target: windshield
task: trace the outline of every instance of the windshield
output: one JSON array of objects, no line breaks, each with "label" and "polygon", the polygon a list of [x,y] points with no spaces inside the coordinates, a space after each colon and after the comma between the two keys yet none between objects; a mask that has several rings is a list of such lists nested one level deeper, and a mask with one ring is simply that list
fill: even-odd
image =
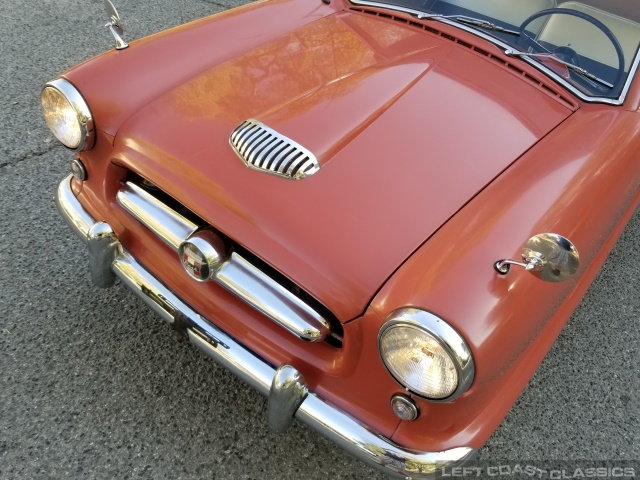
[{"label": "windshield", "polygon": [[640,9],[636,0],[584,0],[580,2],[557,0],[351,0],[356,3],[385,6],[411,12],[426,21],[442,21],[480,32],[485,38],[494,39],[502,45],[508,55],[524,58],[555,79],[566,84],[583,97],[617,99],[622,95],[629,83],[629,73],[633,74],[638,67],[638,50],[640,43]]}]

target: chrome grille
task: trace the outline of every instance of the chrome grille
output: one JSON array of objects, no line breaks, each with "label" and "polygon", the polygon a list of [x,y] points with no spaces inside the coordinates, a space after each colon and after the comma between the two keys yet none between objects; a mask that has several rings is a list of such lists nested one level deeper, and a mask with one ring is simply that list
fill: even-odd
[{"label": "chrome grille", "polygon": [[[310,342],[322,341],[333,333],[330,325],[324,314],[302,298],[292,293],[291,289],[275,280],[267,273],[252,263],[241,253],[233,252],[211,279],[231,292],[273,321],[300,338]],[[125,182],[116,195],[117,203],[177,253],[181,244],[191,238],[193,233],[199,230],[206,230],[206,226],[198,226],[180,214],[176,210],[135,183]]]},{"label": "chrome grille", "polygon": [[233,130],[230,136],[230,143],[236,153],[250,168],[290,179],[302,179],[312,175],[320,169],[320,165],[317,159],[309,150],[260,122],[256,120],[250,119],[245,121]]}]

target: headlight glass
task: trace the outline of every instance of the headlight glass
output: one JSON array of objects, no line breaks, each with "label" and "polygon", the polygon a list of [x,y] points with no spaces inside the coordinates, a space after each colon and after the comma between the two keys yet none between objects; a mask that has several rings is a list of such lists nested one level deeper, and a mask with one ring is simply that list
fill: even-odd
[{"label": "headlight glass", "polygon": [[425,398],[438,401],[451,400],[466,391],[471,384],[474,374],[474,367],[471,352],[462,338],[443,320],[428,312],[412,308],[405,308],[393,313],[381,329],[378,342],[380,356],[385,366],[394,379],[409,391]]},{"label": "headlight glass", "polygon": [[57,79],[45,85],[41,97],[41,102],[44,119],[54,135],[62,144],[71,149],[77,151],[92,147],[91,143],[93,135],[93,124],[91,114],[87,105],[78,91],[67,81],[63,79]]},{"label": "headlight glass", "polygon": [[452,360],[437,340],[427,333],[410,326],[399,325],[388,329],[383,335],[380,341],[380,353],[392,375],[397,379],[402,379],[402,383],[410,390],[430,398],[441,399],[450,396],[457,386],[458,376]]}]

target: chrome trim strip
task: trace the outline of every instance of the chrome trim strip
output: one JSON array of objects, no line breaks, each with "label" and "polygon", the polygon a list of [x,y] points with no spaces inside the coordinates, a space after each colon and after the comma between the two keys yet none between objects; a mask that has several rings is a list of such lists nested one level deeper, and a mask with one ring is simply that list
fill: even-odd
[{"label": "chrome trim strip", "polygon": [[216,274],[213,279],[275,322],[302,339],[313,342],[323,340],[330,331],[330,325],[323,317],[301,300],[295,296],[260,270],[236,253],[232,253],[231,257]]},{"label": "chrome trim strip", "polygon": [[[589,103],[600,103],[614,105],[622,105],[625,100],[635,76],[640,66],[640,48],[639,48],[624,85],[618,98],[594,97],[586,94],[575,87],[560,76],[536,60],[530,57],[521,58],[526,62],[549,77],[557,83],[564,87],[577,97],[582,100]],[[488,41],[505,50],[512,50],[514,47],[493,36],[486,34],[469,26],[452,21],[445,18],[435,17],[431,20],[446,24],[467,32]],[[353,5],[360,6],[387,9],[417,16],[423,15],[428,12],[403,7],[382,2],[378,2],[365,0],[349,0]]]},{"label": "chrome trim strip", "polygon": [[[363,461],[397,478],[433,479],[446,470],[463,465],[477,457],[477,450],[470,447],[459,447],[439,452],[423,452],[398,446],[389,439],[371,432],[367,427],[337,407],[326,402],[310,390],[295,413],[295,417]],[[114,260],[111,268],[122,281],[129,288],[167,322],[185,330],[191,342],[209,356],[264,395],[268,397],[277,369],[239,343],[193,310],[139,264],[124,250]],[[94,222],[70,191],[69,176],[60,183],[57,196],[63,196],[64,202],[58,200],[57,204],[66,206],[59,211],[75,233],[81,238],[86,238],[88,230],[84,222],[88,217]]]},{"label": "chrome trim strip", "polygon": [[[239,297],[266,316],[303,340],[314,342],[324,340],[330,332],[330,324],[320,314],[237,253],[233,253],[230,257],[210,278]],[[117,194],[118,203],[162,240],[178,252],[180,245],[191,237],[198,227],[135,184],[127,182]]]},{"label": "chrome trim strip", "polygon": [[[236,127],[230,135],[229,142],[237,156],[250,168],[289,179],[303,179],[315,174],[320,168],[320,164],[314,154],[299,144],[260,122],[253,119],[248,119]],[[282,155],[285,151],[289,152],[286,156]]]},{"label": "chrome trim strip", "polygon": [[165,243],[177,252],[180,245],[184,240],[197,230],[198,226],[165,205],[143,189],[133,183],[127,182],[117,194],[116,198],[119,204],[134,217],[146,226]]}]

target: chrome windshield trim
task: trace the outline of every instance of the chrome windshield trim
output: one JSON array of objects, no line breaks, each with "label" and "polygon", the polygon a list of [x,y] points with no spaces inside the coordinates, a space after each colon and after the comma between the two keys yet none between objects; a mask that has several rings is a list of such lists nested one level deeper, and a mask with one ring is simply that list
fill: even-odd
[{"label": "chrome windshield trim", "polygon": [[[267,397],[271,396],[272,385],[279,369],[253,352],[194,310],[142,266],[125,249],[120,249],[110,268],[120,279],[125,286],[129,288],[166,322],[186,333],[191,343],[203,351],[208,356]],[[478,454],[476,449],[466,446],[433,452],[405,448],[376,433],[341,409],[318,396],[314,391],[309,390],[295,413],[295,417],[361,460],[395,478],[434,479],[456,467],[462,466],[476,458]],[[76,234],[83,239],[87,237],[87,233],[96,223],[74,196],[70,188],[70,176],[60,183],[57,202],[62,216]]]},{"label": "chrome windshield trim", "polygon": [[[525,57],[521,59],[543,73],[557,83],[561,85],[581,100],[588,103],[602,103],[617,106],[623,104],[625,100],[635,76],[640,66],[640,47],[636,52],[635,58],[629,71],[627,78],[619,96],[615,98],[600,97],[588,95],[578,89],[543,64],[530,57]],[[431,20],[446,24],[467,32],[483,39],[491,43],[504,50],[513,50],[513,46],[506,43],[497,38],[487,34],[470,26],[456,22],[446,18],[434,16]],[[417,17],[427,14],[427,12],[391,4],[366,0],[348,0],[351,4],[359,6],[377,8],[387,9],[412,15]]]},{"label": "chrome windshield trim", "polygon": [[[237,253],[232,253],[230,257],[211,278],[267,317],[304,341],[315,342],[324,340],[330,332],[330,324],[322,315]],[[149,230],[178,253],[180,245],[191,237],[199,227],[135,184],[127,182],[117,194],[118,203]]]}]

